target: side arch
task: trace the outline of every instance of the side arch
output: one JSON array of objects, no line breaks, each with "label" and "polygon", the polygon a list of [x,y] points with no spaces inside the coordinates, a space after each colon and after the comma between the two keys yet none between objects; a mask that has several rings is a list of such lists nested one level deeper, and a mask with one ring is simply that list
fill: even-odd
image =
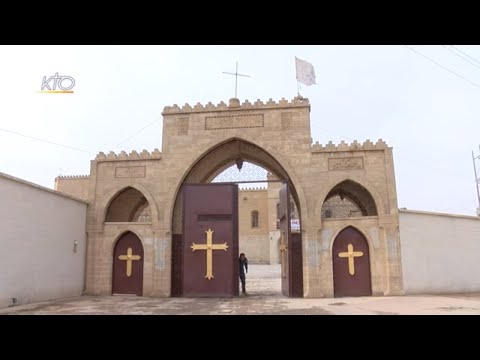
[{"label": "side arch", "polygon": [[322,205],[322,218],[346,218],[352,216],[378,216],[378,213],[376,203],[371,194],[365,187],[351,180],[345,180],[333,187],[326,197]]},{"label": "side arch", "polygon": [[159,213],[157,205],[154,198],[148,190],[143,185],[137,184],[126,184],[128,185],[119,186],[115,189],[109,192],[104,201],[100,203],[99,209],[101,222],[104,223],[106,220],[108,210],[113,200],[123,191],[130,187],[142,193],[147,200],[150,206],[151,211],[152,223],[155,224],[158,222],[159,217]]},{"label": "side arch", "polygon": [[336,186],[346,181],[350,181],[356,183],[366,189],[372,197],[375,203],[378,215],[388,214],[385,204],[382,200],[382,198],[379,193],[373,185],[366,180],[356,176],[348,175],[350,176],[339,176],[326,182],[326,184],[322,187],[323,189],[320,193],[318,198],[316,202],[314,211],[315,217],[321,217],[321,212],[323,204],[331,190]]}]

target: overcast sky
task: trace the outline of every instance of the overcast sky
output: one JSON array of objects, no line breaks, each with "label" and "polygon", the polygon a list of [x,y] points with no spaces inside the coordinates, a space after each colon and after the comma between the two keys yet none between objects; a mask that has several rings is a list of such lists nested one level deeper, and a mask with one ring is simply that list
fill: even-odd
[{"label": "overcast sky", "polygon": [[[240,73],[249,74],[252,78],[239,78],[238,97],[242,100],[292,99],[297,93],[294,56],[314,64],[318,85],[302,86],[301,95],[310,98],[312,137],[321,143],[372,139],[382,138],[393,147],[399,207],[474,215],[477,201],[471,153],[480,143],[480,87],[459,78],[403,46],[392,46],[0,46],[0,161],[0,171],[51,188],[57,175],[88,174],[91,159],[99,152],[161,149],[162,121],[161,113],[165,105],[227,102],[234,94],[234,80],[222,71],[234,72],[238,60]],[[480,84],[480,63],[475,67],[441,46],[410,46],[475,83]],[[73,77],[76,82],[73,94],[39,94],[42,78],[56,73]],[[19,136],[3,130],[12,131],[84,150],[77,151]],[[462,46],[458,48],[480,61],[480,46]],[[148,124],[147,128],[131,137]]]}]

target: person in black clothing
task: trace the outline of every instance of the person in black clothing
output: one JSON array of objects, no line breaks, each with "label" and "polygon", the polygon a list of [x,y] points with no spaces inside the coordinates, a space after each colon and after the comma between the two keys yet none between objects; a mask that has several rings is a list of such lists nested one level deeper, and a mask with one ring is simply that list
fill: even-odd
[{"label": "person in black clothing", "polygon": [[242,287],[242,293],[246,295],[246,282],[245,273],[248,273],[248,260],[243,252],[242,254],[241,252],[239,259],[239,276],[241,281]]}]

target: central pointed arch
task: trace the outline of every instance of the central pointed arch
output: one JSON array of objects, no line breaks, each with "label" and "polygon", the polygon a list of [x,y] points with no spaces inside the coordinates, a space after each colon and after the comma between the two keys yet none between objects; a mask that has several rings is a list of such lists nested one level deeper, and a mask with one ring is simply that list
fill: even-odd
[{"label": "central pointed arch", "polygon": [[170,206],[171,210],[171,214],[172,234],[179,234],[178,224],[178,219],[181,215],[181,195],[180,190],[183,184],[196,184],[209,183],[219,174],[227,168],[235,163],[239,157],[272,172],[277,178],[284,181],[290,185],[292,194],[301,218],[307,210],[307,202],[300,182],[293,169],[282,155],[272,148],[264,148],[253,143],[253,141],[244,137],[237,136],[213,145],[201,155],[186,169],[185,174],[179,182],[176,188],[173,200]]},{"label": "central pointed arch", "polygon": [[218,144],[205,152],[194,163],[189,170],[184,179],[183,183],[204,183],[209,182],[225,169],[236,163],[236,160],[240,158],[267,169],[278,176],[281,179],[289,180],[289,176],[283,165],[271,154],[271,150],[266,150],[259,146],[251,142],[235,137]]},{"label": "central pointed arch", "polygon": [[[181,188],[183,184],[203,184],[210,183],[219,174],[230,166],[246,161],[264,168],[288,185],[301,218],[302,211],[306,211],[306,201],[300,183],[293,170],[285,159],[273,149],[266,149],[246,139],[234,137],[213,145],[196,159],[187,169],[183,178],[179,183],[173,200],[171,216],[172,236],[172,295],[176,296],[180,294],[179,284],[182,253],[177,243],[182,242],[182,222],[183,216]],[[303,296],[303,275],[302,256],[301,251],[297,255],[297,261],[292,262],[293,266],[300,268],[294,273],[298,274],[296,280]]]}]

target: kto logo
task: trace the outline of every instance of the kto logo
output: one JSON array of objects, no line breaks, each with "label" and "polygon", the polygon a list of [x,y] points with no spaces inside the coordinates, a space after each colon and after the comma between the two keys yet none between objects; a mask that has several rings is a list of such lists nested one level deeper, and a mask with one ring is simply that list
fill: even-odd
[{"label": "kto logo", "polygon": [[74,93],[73,88],[75,85],[75,81],[73,77],[69,76],[59,76],[57,71],[54,75],[47,79],[46,75],[43,77],[41,89],[40,93]]}]

